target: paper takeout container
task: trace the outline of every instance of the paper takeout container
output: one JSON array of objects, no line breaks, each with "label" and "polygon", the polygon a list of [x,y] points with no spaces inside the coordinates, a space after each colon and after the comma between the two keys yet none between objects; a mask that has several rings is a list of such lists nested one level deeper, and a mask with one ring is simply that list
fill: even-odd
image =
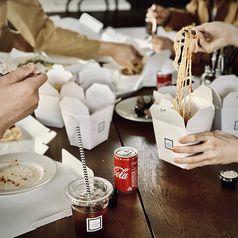
[{"label": "paper takeout container", "polygon": [[[169,71],[173,72],[174,70],[173,62],[170,58],[171,52],[168,50],[163,50],[151,56],[144,56],[143,60],[142,61],[144,64],[143,70],[142,70],[141,74],[137,75],[124,75],[120,72],[124,68],[126,68],[119,65],[115,62],[111,62],[107,64],[104,64],[104,67],[114,70],[114,82],[116,84],[117,94],[119,97],[128,96],[130,92],[131,94],[136,91],[143,87],[156,87],[157,81],[157,72],[163,69],[169,70]],[[116,74],[117,76],[116,78],[115,76]]]},{"label": "paper takeout container", "polygon": [[[60,106],[66,130],[70,144],[74,146],[78,146],[78,143],[76,131],[76,127],[80,125],[80,128],[83,146],[86,149],[90,150],[101,143],[108,139],[108,136],[114,108],[115,99],[115,95],[107,85],[99,84],[95,83],[86,90],[85,94],[86,96],[82,99],[84,95],[79,89],[78,94],[73,97],[65,96],[60,102]],[[80,89],[82,87],[76,86]]]},{"label": "paper takeout container", "polygon": [[[61,98],[66,94],[70,94],[75,91],[74,85],[70,84],[70,87],[68,84],[74,80],[72,73],[68,71],[64,70],[63,66],[55,64],[51,70],[49,70],[47,74],[48,78],[47,82],[41,86],[39,90],[39,94],[40,98],[38,107],[35,111],[35,115],[38,120],[45,125],[58,128],[62,128],[64,126],[64,122],[61,113],[59,103]],[[65,92],[66,87],[67,91]]]},{"label": "paper takeout container", "polygon": [[4,154],[20,152],[35,152],[39,154],[43,154],[47,151],[49,147],[47,144],[52,140],[53,140],[57,133],[55,131],[51,130],[43,125],[37,120],[33,117],[29,116],[17,122],[16,125],[17,126],[21,129],[22,133],[22,137],[15,141],[5,142],[1,142],[0,145],[0,155]]},{"label": "paper takeout container", "polygon": [[[184,164],[178,164],[174,163],[174,157],[184,157],[189,155],[187,154],[180,154],[172,152],[172,147],[175,146],[180,145],[179,140],[182,136],[208,131],[209,131],[212,125],[213,120],[214,116],[214,107],[212,101],[212,90],[208,87],[202,85],[193,91],[192,95],[191,106],[191,114],[193,115],[187,123],[187,125],[185,125],[183,117],[174,109],[172,109],[174,100],[169,94],[162,94],[155,91],[154,92],[155,103],[151,106],[150,111],[151,111],[154,130],[159,157],[161,159],[184,169],[187,166]],[[186,105],[189,101],[187,97]]]},{"label": "paper takeout container", "polygon": [[234,75],[223,75],[225,76],[220,76],[213,81],[210,85],[210,87],[215,90],[213,90],[213,94],[215,109],[215,117],[213,127],[214,130],[221,130],[228,133],[238,136],[238,78]]}]

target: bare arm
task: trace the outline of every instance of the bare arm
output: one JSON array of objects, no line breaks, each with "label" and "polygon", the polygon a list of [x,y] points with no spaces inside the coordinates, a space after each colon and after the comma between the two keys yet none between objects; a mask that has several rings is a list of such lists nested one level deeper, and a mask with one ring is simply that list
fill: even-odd
[{"label": "bare arm", "polygon": [[141,61],[142,57],[139,53],[133,46],[125,44],[112,43],[106,42],[102,42],[101,41],[100,46],[98,53],[99,56],[110,56],[118,63],[123,66],[139,63]]}]

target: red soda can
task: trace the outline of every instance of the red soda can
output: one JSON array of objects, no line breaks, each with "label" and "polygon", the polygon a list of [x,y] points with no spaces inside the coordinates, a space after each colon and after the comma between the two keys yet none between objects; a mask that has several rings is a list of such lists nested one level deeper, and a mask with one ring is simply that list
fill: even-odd
[{"label": "red soda can", "polygon": [[157,81],[156,90],[160,89],[159,88],[171,85],[172,81],[172,73],[168,70],[161,70],[157,72]]},{"label": "red soda can", "polygon": [[138,153],[136,149],[131,147],[120,147],[114,151],[114,173],[115,187],[119,190],[124,192],[128,192],[132,191],[136,189],[138,184]]}]

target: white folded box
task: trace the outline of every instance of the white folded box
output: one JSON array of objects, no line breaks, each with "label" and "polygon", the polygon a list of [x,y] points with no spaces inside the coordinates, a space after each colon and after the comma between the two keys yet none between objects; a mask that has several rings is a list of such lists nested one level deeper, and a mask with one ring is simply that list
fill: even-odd
[{"label": "white folded box", "polygon": [[76,127],[80,126],[82,141],[84,148],[90,150],[101,143],[108,139],[108,136],[114,108],[115,99],[115,95],[110,89],[107,85],[104,85],[95,83],[86,90],[86,98],[83,100],[81,99],[83,95],[79,88],[81,87],[77,85],[78,90],[78,94],[73,97],[65,96],[60,102],[60,106],[66,130],[70,144],[74,146],[78,146],[78,143],[76,131]]},{"label": "white folded box", "polygon": [[22,133],[22,137],[16,141],[5,142],[1,142],[0,147],[0,154],[6,154],[20,152],[33,152],[33,151],[39,154],[43,154],[47,151],[49,147],[47,144],[52,140],[53,140],[57,133],[55,131],[51,130],[40,123],[40,122],[30,115],[29,116],[17,122],[16,125],[17,126],[21,129]]},{"label": "white folded box", "polygon": [[[60,109],[59,104],[60,99],[64,96],[62,92],[64,87],[69,83],[75,80],[74,79],[72,73],[68,71],[64,70],[63,66],[54,64],[52,69],[47,72],[48,78],[47,82],[40,87],[39,92],[40,98],[38,107],[35,111],[35,115],[38,120],[45,125],[53,127],[62,128],[64,124]],[[71,94],[71,90],[74,90],[74,87],[68,88],[67,86],[68,90],[68,94]]]},{"label": "white folded box", "polygon": [[[172,149],[173,146],[180,145],[179,140],[182,136],[208,131],[210,130],[213,121],[214,115],[214,107],[212,101],[212,91],[209,87],[201,86],[193,91],[191,98],[191,113],[192,117],[188,121],[186,125],[182,116],[178,112],[178,111],[172,108],[173,106],[174,99],[168,94],[163,95],[155,91],[154,94],[155,102],[150,109],[152,116],[153,124],[157,147],[158,148],[159,158],[184,169],[187,166],[184,164],[178,164],[174,163],[174,157],[184,157],[189,155],[187,154],[178,154],[173,152]],[[186,102],[186,108],[187,108],[189,100],[187,95]]]},{"label": "white folded box", "polygon": [[214,94],[215,116],[213,128],[215,130],[221,130],[228,133],[238,136],[238,78],[234,75],[223,75],[225,76],[220,76],[213,81],[210,85],[211,88],[215,90]]},{"label": "white folded box", "polygon": [[130,92],[132,93],[137,90],[143,87],[155,87],[157,83],[157,72],[160,70],[164,69],[168,70],[172,72],[174,71],[173,61],[169,58],[171,54],[172,53],[168,50],[164,50],[149,57],[145,56],[144,56],[143,60],[144,66],[142,71],[141,74],[137,75],[124,75],[120,72],[124,67],[120,66],[115,62],[111,62],[107,64],[104,64],[104,68],[105,67],[115,70],[113,71],[118,71],[118,75],[116,81],[114,78],[116,85],[117,91],[117,95],[120,96],[124,94],[126,95]]}]

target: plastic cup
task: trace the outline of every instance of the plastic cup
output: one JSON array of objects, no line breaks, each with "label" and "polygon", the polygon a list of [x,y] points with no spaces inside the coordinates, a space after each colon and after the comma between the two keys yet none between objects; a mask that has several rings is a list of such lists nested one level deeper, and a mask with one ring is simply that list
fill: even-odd
[{"label": "plastic cup", "polygon": [[238,176],[238,172],[234,170],[233,170],[225,169],[227,170],[223,170],[219,171],[219,177],[221,181],[221,186],[226,189],[232,190],[235,189],[236,184]]},{"label": "plastic cup", "polygon": [[103,237],[105,231],[106,225],[107,216],[108,208],[108,204],[110,196],[113,191],[113,187],[111,183],[105,179],[98,177],[89,178],[90,192],[90,197],[88,194],[85,187],[85,182],[84,178],[77,179],[69,183],[65,190],[65,196],[71,204],[72,211],[75,225],[76,237],[84,237],[82,238],[97,237],[95,238]]}]

